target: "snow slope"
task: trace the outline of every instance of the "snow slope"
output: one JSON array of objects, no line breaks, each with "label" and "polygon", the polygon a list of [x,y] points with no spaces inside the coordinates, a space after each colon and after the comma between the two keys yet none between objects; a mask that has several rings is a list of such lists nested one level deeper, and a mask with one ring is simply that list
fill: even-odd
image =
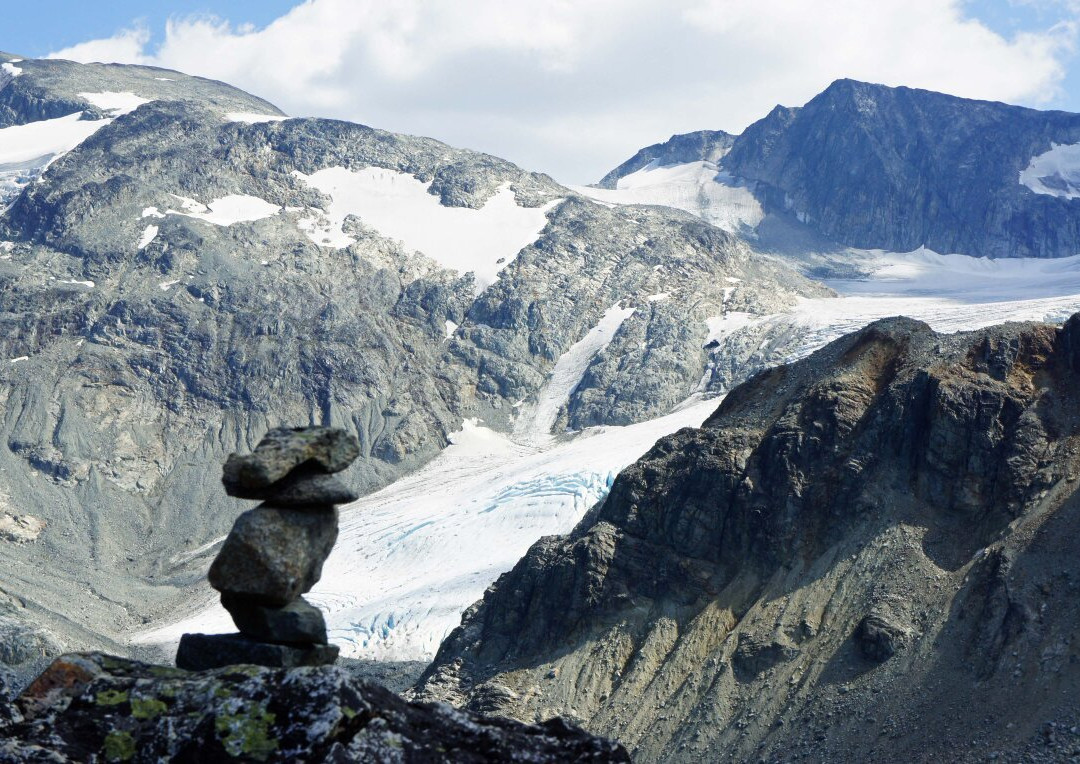
[{"label": "snow slope", "polygon": [[515,436],[528,441],[548,438],[559,412],[579,384],[590,362],[600,351],[609,344],[623,322],[634,313],[634,308],[623,308],[617,303],[606,311],[598,324],[558,359],[551,375],[538,395],[537,403],[522,413],[515,424]]},{"label": "snow slope", "polygon": [[82,112],[77,112],[67,116],[8,127],[0,129],[0,209],[10,203],[24,187],[38,177],[50,164],[111,122],[111,119],[95,120],[81,120]]},{"label": "snow slope", "polygon": [[352,214],[382,235],[402,242],[407,249],[421,252],[445,267],[462,273],[472,271],[481,289],[493,283],[500,270],[513,260],[521,249],[535,241],[547,223],[546,214],[558,201],[534,208],[518,206],[514,192],[504,185],[480,210],[442,205],[438,197],[427,192],[430,186],[408,174],[372,167],[357,171],[335,166],[309,175],[296,173],[303,181],[332,199],[326,211],[313,211],[299,222],[311,241],[324,246],[343,249],[356,241],[343,230],[346,218]]},{"label": "snow slope", "polygon": [[669,206],[689,212],[725,230],[733,232],[756,227],[765,215],[760,204],[746,187],[738,184],[732,177],[718,172],[715,162],[699,161],[673,165],[661,165],[655,160],[642,169],[620,178],[614,190],[582,186],[572,187],[575,191],[594,200],[609,204],[637,204]]},{"label": "snow slope", "polygon": [[83,92],[78,95],[103,111],[109,112],[111,116],[115,117],[130,113],[145,103],[149,103],[152,99],[146,99],[129,92],[120,92],[107,91],[94,93]]},{"label": "snow slope", "polygon": [[1080,144],[1069,144],[1065,145],[1052,143],[1050,150],[1032,158],[1027,168],[1020,172],[1019,183],[1036,193],[1061,197],[1068,199],[1080,198]]}]

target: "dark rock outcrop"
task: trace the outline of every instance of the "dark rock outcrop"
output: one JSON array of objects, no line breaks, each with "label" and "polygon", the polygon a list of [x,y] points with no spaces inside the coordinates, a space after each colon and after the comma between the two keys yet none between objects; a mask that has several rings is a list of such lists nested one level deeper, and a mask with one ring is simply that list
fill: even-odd
[{"label": "dark rock outcrop", "polygon": [[438,704],[409,704],[380,686],[353,679],[346,670],[334,667],[283,670],[238,666],[196,674],[92,653],[65,655],[55,661],[16,701],[11,720],[0,714],[0,761],[82,762],[91,761],[170,762],[192,761],[331,762],[629,762],[621,745],[592,736],[557,719],[537,726],[482,718]]},{"label": "dark rock outcrop", "polygon": [[1075,364],[1080,315],[1063,325],[1019,324],[944,336],[917,321],[890,318],[837,341],[805,360],[764,372],[731,392],[702,427],[671,434],[617,478],[610,493],[567,538],[544,538],[465,615],[419,684],[419,697],[438,697],[526,720],[571,713],[591,730],[620,738],[641,761],[785,760],[796,755],[838,761],[919,761],[947,757],[980,761],[994,751],[1018,750],[1043,720],[1067,716],[1080,702],[1080,666],[1074,636],[1080,621],[1077,540],[1080,535],[1080,393]]},{"label": "dark rock outcrop", "polygon": [[839,80],[801,108],[776,107],[769,115],[745,129],[722,160],[722,169],[751,183],[768,210],[792,213],[816,231],[845,245],[905,252],[925,246],[938,252],[997,257],[1064,257],[1080,252],[1080,203],[1068,196],[1069,184],[1060,178],[1045,178],[1046,185],[1059,184],[1061,196],[1036,192],[1020,183],[1020,175],[1034,159],[1056,145],[1080,143],[1080,115],[1056,111],[1040,111],[993,102],[969,100],[923,90]]}]

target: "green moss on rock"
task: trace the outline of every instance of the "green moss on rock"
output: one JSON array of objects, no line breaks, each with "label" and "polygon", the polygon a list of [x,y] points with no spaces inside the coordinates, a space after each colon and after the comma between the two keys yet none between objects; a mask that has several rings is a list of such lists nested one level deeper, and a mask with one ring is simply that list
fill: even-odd
[{"label": "green moss on rock", "polygon": [[121,762],[130,760],[136,752],[134,739],[128,731],[114,730],[106,736],[103,746],[103,753],[107,762]]}]

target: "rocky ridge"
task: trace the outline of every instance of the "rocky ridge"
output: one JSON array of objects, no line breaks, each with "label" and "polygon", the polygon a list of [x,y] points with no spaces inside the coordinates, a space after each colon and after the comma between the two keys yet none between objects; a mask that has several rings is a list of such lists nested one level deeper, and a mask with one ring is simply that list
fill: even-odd
[{"label": "rocky ridge", "polygon": [[634,156],[611,171],[596,184],[598,188],[611,189],[617,188],[618,179],[651,165],[662,166],[698,161],[717,163],[730,149],[737,137],[723,131],[702,130],[694,132],[674,135],[664,142],[651,145],[640,150]]},{"label": "rocky ridge", "polygon": [[447,699],[473,709],[530,721],[564,713],[596,733],[615,736],[641,761],[935,761],[945,753],[955,762],[1077,754],[1080,739],[1069,734],[1079,702],[1076,540],[1080,527],[1076,488],[1080,473],[1080,321],[1079,314],[1063,325],[1015,324],[946,336],[908,319],[884,320],[832,343],[803,361],[764,372],[731,392],[704,426],[671,434],[617,478],[607,499],[592,510],[569,537],[545,537],[463,617],[418,686],[418,697]]},{"label": "rocky ridge", "polygon": [[544,762],[629,762],[625,750],[616,743],[593,737],[557,719],[539,726],[482,718],[439,704],[409,704],[382,687],[355,679],[343,668],[266,669],[245,664],[196,674],[93,653],[65,655],[55,661],[11,706],[0,710],[0,761],[83,762],[108,761],[152,762],[173,761],[350,762],[478,762],[501,761]]}]

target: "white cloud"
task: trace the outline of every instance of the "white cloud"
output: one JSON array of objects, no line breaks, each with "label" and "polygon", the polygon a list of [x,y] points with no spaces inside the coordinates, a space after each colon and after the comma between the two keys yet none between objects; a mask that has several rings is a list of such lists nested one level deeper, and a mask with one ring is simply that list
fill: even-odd
[{"label": "white cloud", "polygon": [[965,0],[829,0],[549,0],[542,2],[412,0],[308,0],[263,29],[235,28],[212,17],[174,19],[168,23],[163,43],[149,51],[146,30],[136,28],[57,53],[72,59],[150,63],[227,81],[272,100],[291,114],[341,117],[397,131],[423,134],[500,155],[568,182],[591,182],[639,148],[674,133],[706,128],[738,131],[779,103],[799,106],[839,77],[933,89],[969,97],[1044,105],[1056,97],[1078,32],[1073,21],[1006,39],[965,14]]},{"label": "white cloud", "polygon": [[131,28],[120,31],[112,37],[87,41],[49,54],[49,58],[59,58],[87,63],[98,62],[147,63],[149,58],[144,52],[150,39],[150,32],[144,25],[138,25]]}]

